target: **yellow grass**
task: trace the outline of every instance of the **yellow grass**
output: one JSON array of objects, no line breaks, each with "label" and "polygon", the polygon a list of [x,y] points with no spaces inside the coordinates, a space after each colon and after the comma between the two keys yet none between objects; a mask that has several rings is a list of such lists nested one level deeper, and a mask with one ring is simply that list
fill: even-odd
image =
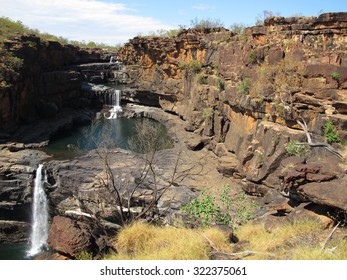
[{"label": "yellow grass", "polygon": [[143,223],[137,222],[120,231],[116,238],[116,246],[118,254],[107,256],[106,259],[126,259],[149,260],[198,260],[209,259],[209,253],[212,249],[207,239],[217,248],[230,250],[230,245],[226,237],[219,231],[215,229],[210,229],[205,231],[170,227],[158,227]]},{"label": "yellow grass", "polygon": [[[246,240],[250,242],[243,249],[257,252],[256,254],[246,258],[249,259],[301,259],[347,259],[346,241],[342,240],[334,241],[338,244],[335,251],[331,253],[329,249],[322,252],[321,248],[323,240],[328,234],[327,232],[323,232],[320,224],[313,220],[305,220],[292,225],[291,224],[285,225],[277,229],[270,233],[265,231],[264,227],[260,224],[249,224],[242,227],[236,233],[240,240]],[[334,245],[329,244],[329,248]]]},{"label": "yellow grass", "polygon": [[[234,245],[230,244],[226,235],[216,228],[198,229],[192,229],[168,227],[158,227],[144,223],[136,222],[120,231],[116,237],[115,243],[118,253],[107,256],[104,259],[121,260],[129,260],[133,259],[142,260],[196,260],[209,259],[211,251],[218,251],[228,253],[232,253],[239,244]],[[265,230],[262,224],[248,224],[241,227],[235,232],[243,247],[237,251],[253,251],[257,253],[245,259],[294,259],[303,260],[307,259],[322,260],[347,259],[347,240],[337,237],[330,240],[326,247],[322,252],[322,244],[331,231],[323,231],[321,225],[317,222],[313,220],[306,220],[291,224],[286,224],[274,230],[270,233]]]}]

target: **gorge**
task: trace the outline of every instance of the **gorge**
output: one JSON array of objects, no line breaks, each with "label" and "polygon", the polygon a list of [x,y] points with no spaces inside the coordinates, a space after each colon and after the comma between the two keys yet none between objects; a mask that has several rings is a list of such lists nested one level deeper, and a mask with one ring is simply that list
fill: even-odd
[{"label": "gorge", "polygon": [[[263,26],[247,27],[244,33],[237,34],[223,28],[203,29],[184,29],[175,37],[136,37],[115,53],[97,49],[83,49],[50,41],[46,42],[35,36],[25,35],[4,41],[4,48],[24,61],[18,77],[7,77],[8,84],[0,87],[0,243],[23,243],[29,240],[31,224],[31,208],[34,198],[34,182],[44,161],[47,177],[45,187],[49,203],[49,229],[47,246],[59,254],[58,258],[78,258],[80,252],[89,251],[95,259],[114,250],[113,239],[127,216],[139,214],[149,204],[155,202],[155,211],[150,211],[143,217],[148,220],[160,219],[163,224],[169,224],[177,217],[182,217],[181,207],[205,189],[211,190],[227,184],[231,186],[230,196],[243,191],[261,206],[251,216],[255,219],[263,219],[265,223],[291,222],[307,217],[312,217],[320,222],[324,228],[330,228],[339,222],[345,223],[347,207],[346,145],[347,129],[347,13],[326,13],[317,17],[267,18]],[[47,144],[82,125],[90,124],[97,117],[104,117],[108,122],[119,121],[119,113],[125,118],[151,118],[165,125],[174,147],[156,151],[156,161],[150,164],[148,177],[142,177],[146,159],[142,154],[120,149],[109,151],[106,157],[97,150],[69,159],[53,158],[42,149]],[[111,175],[125,197],[119,200],[105,183]]]}]

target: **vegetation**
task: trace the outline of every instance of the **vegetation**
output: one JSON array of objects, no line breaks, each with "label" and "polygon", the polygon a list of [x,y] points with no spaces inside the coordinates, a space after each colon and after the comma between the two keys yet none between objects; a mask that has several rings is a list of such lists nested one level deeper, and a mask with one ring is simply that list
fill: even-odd
[{"label": "vegetation", "polygon": [[202,74],[200,74],[197,76],[197,80],[199,84],[208,84],[208,77]]},{"label": "vegetation", "polygon": [[207,238],[212,241],[215,246],[221,250],[230,252],[230,244],[225,235],[217,229],[193,229],[165,227],[165,228],[147,224],[145,223],[137,222],[126,227],[119,232],[116,238],[115,244],[118,253],[112,255],[106,256],[106,259],[113,259],[122,260],[126,259],[149,260],[205,260],[209,259],[209,253],[213,250],[206,241]]},{"label": "vegetation", "polygon": [[334,80],[339,81],[340,77],[339,73],[335,72],[334,71],[331,75],[331,76]]},{"label": "vegetation", "polygon": [[308,144],[296,142],[294,141],[290,141],[287,145],[286,149],[288,154],[291,155],[299,157],[307,157],[311,155],[311,148]]},{"label": "vegetation", "polygon": [[250,56],[250,61],[253,63],[255,63],[257,59],[257,56],[255,51],[253,50],[251,50],[250,54],[249,58]]},{"label": "vegetation", "polygon": [[[203,260],[210,259],[213,252],[221,252],[227,255],[232,255],[236,248],[228,239],[228,237],[217,228],[211,227],[189,229],[185,228],[164,227],[160,227],[141,222],[136,222],[121,229],[117,235],[115,241],[116,253],[106,256],[105,259],[112,260]],[[299,220],[293,224],[289,222],[271,230],[271,232],[265,230],[263,224],[259,223],[249,223],[238,228],[235,231],[237,237],[243,245],[242,248],[243,252],[252,252],[244,258],[266,260],[270,259],[277,260],[290,260],[294,259],[303,260],[309,259],[316,260],[343,260],[347,259],[347,241],[341,237],[332,238],[322,247],[323,240],[328,236],[329,232],[323,230],[321,225],[316,220],[310,219]],[[242,251],[235,254],[242,254]]]},{"label": "vegetation", "polygon": [[120,47],[120,45],[112,46],[102,43],[96,43],[92,41],[87,42],[74,40],[71,41],[63,37],[59,36],[60,37],[47,33],[43,33],[36,29],[32,29],[26,26],[20,21],[14,21],[8,18],[4,17],[0,17],[0,43],[9,38],[20,35],[26,35],[30,34],[35,35],[40,38],[44,41],[56,41],[64,45],[66,44],[70,44],[84,48],[105,48],[116,49]]},{"label": "vegetation", "polygon": [[221,27],[224,27],[224,25],[221,21],[220,19],[214,19],[206,18],[208,19],[203,19],[193,18],[195,19],[191,20],[191,26],[192,28],[201,29],[209,29]]},{"label": "vegetation", "polygon": [[337,143],[341,142],[341,138],[340,137],[337,129],[331,120],[330,120],[326,122],[323,128],[324,136],[325,140],[330,144],[333,143]]},{"label": "vegetation", "polygon": [[264,10],[263,12],[256,17],[256,21],[255,25],[259,26],[264,25],[265,20],[267,19],[275,16],[279,16],[280,15],[279,13],[275,13],[271,11],[267,10]]},{"label": "vegetation", "polygon": [[249,78],[245,78],[245,79],[237,84],[238,93],[245,95],[248,95],[250,91],[252,84],[251,79]]},{"label": "vegetation", "polygon": [[220,79],[218,79],[217,82],[217,86],[220,91],[226,90],[225,89],[225,82]]},{"label": "vegetation", "polygon": [[197,60],[193,59],[189,64],[189,70],[190,70],[195,73],[199,73],[201,70],[201,66],[199,62]]},{"label": "vegetation", "polygon": [[244,33],[247,26],[243,24],[239,24],[235,23],[233,24],[229,27],[230,28],[228,29],[234,33],[239,34]]},{"label": "vegetation", "polygon": [[300,88],[302,83],[303,76],[303,72],[298,61],[294,60],[290,56],[286,56],[285,58],[278,62],[273,64],[262,64],[257,67],[257,78],[252,85],[252,89],[250,91],[250,95],[256,97],[263,96],[272,97],[272,99],[282,103],[285,101],[287,102],[291,102],[290,98],[293,92],[297,92]]},{"label": "vegetation", "polygon": [[201,226],[206,227],[215,224],[225,224],[234,227],[245,223],[249,221],[251,217],[251,212],[253,208],[258,207],[255,203],[247,201],[245,193],[241,193],[238,197],[229,197],[230,185],[224,185],[222,191],[218,197],[217,197],[204,193],[198,198],[193,198],[188,204],[184,205],[181,209],[182,212],[189,214],[190,218],[190,223],[194,226]]},{"label": "vegetation", "polygon": [[266,231],[261,224],[248,224],[236,230],[236,234],[241,241],[246,239],[249,243],[244,248],[244,250],[251,250],[258,253],[246,258],[249,259],[277,259],[281,260],[298,259],[303,260],[308,259],[317,260],[321,259],[330,260],[347,259],[347,241],[342,238],[336,238],[335,240],[331,240],[327,245],[330,247],[336,247],[336,250],[332,252],[329,250],[322,250],[320,241],[322,241],[328,236],[329,232],[323,231],[320,224],[311,218],[306,220],[301,220],[293,224],[289,223],[283,225],[278,228],[274,229],[270,232]]}]

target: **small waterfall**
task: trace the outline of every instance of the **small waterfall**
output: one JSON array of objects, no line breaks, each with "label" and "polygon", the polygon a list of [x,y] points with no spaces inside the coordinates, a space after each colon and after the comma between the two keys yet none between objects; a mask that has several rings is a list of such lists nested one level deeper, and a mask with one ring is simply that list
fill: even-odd
[{"label": "small waterfall", "polygon": [[34,183],[33,207],[32,216],[31,248],[28,252],[28,256],[33,256],[37,254],[47,245],[48,231],[48,211],[47,198],[44,189],[44,183],[47,181],[46,174],[42,174],[44,171],[43,166],[44,165],[40,164],[36,172],[36,177]]},{"label": "small waterfall", "polygon": [[113,106],[111,110],[109,111],[110,113],[110,117],[109,115],[108,119],[113,119],[117,118],[118,114],[122,112],[122,107],[121,109],[120,102],[121,92],[120,90],[116,90],[112,93],[111,100]]}]

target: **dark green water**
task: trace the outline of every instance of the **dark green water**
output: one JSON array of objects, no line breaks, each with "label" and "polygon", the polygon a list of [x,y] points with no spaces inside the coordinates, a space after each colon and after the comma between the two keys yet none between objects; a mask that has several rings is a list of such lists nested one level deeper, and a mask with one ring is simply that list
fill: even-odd
[{"label": "dark green water", "polygon": [[26,253],[29,249],[30,245],[28,244],[0,244],[0,260],[27,260],[30,258],[26,258]]},{"label": "dark green water", "polygon": [[160,138],[158,150],[172,147],[172,142],[167,133],[166,127],[154,120],[139,118],[127,119],[129,118],[118,118],[116,119],[103,119],[92,124],[77,128],[62,138],[52,141],[48,146],[42,149],[42,150],[58,159],[68,159],[97,148],[107,147],[108,148],[120,148],[128,150],[133,150],[137,152],[145,152],[147,148],[142,146],[140,139],[147,141],[146,138]]}]

